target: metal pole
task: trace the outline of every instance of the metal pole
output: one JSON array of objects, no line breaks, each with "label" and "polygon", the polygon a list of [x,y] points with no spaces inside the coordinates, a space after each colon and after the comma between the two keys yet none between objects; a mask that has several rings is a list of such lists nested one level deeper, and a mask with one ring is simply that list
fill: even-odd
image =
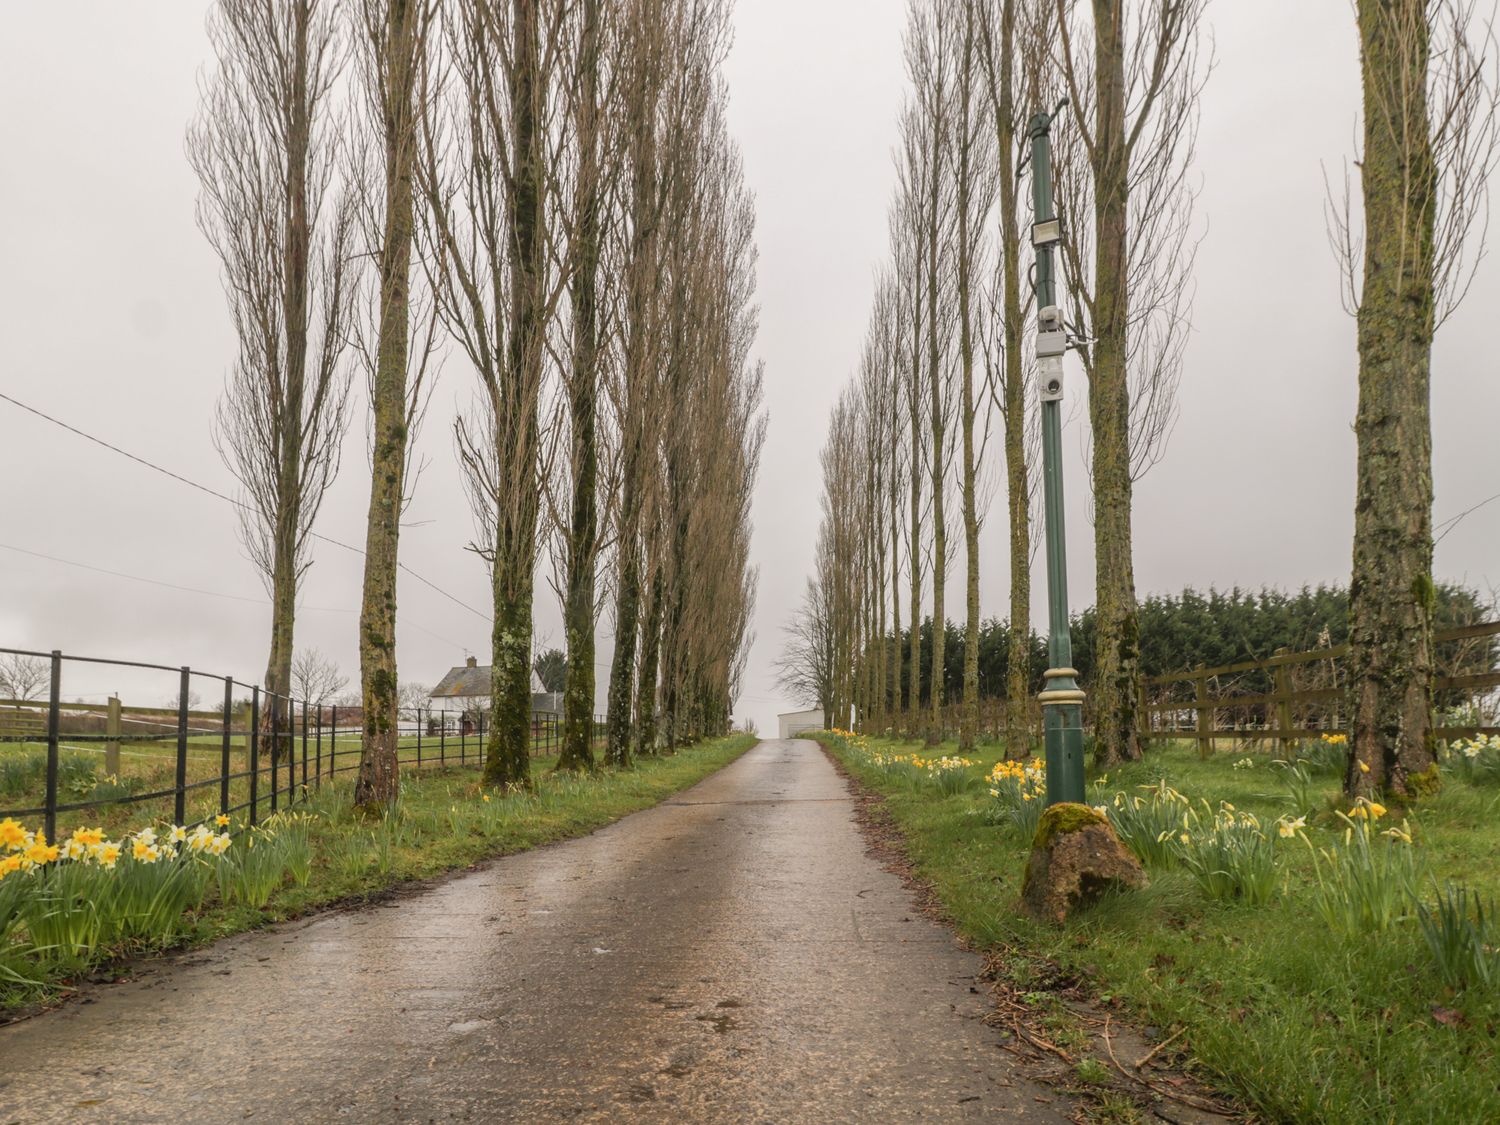
[{"label": "metal pole", "polygon": [[233,677],[226,677],[224,683],[223,728],[221,746],[220,805],[220,814],[227,814],[229,806],[230,794],[231,754],[233,705]]},{"label": "metal pole", "polygon": [[1049,613],[1049,664],[1040,698],[1043,714],[1047,804],[1084,801],[1082,706],[1084,698],[1072,661],[1067,586],[1061,439],[1061,401],[1063,393],[1063,358],[1068,342],[1056,296],[1054,253],[1061,236],[1061,225],[1054,210],[1050,131],[1054,114],[1036,113],[1028,125],[1031,152],[1034,219],[1032,235],[1036,258],[1036,295],[1038,311],[1037,355],[1042,415],[1044,510]]},{"label": "metal pole", "polygon": [[329,778],[331,782],[336,772],[337,739],[338,727],[338,704],[332,706],[330,723],[331,723],[330,735],[329,758]]},{"label": "metal pole", "polygon": [[267,695],[271,718],[270,740],[271,744],[271,757],[269,773],[271,806],[273,816],[278,808],[278,793],[279,779],[277,755],[280,751],[280,715],[281,711],[279,697],[276,693],[268,691]]},{"label": "metal pole", "polygon": [[175,781],[174,824],[182,826],[185,822],[185,797],[187,766],[188,734],[188,711],[190,688],[190,668],[183,666],[180,673],[180,684]]},{"label": "metal pole", "polygon": [[58,795],[60,716],[60,695],[62,656],[60,650],[53,650],[51,657],[49,703],[47,727],[47,747],[45,789],[44,833],[48,844],[56,844],[56,818]]},{"label": "metal pole", "polygon": [[260,688],[257,684],[252,690],[250,718],[248,737],[249,741],[249,809],[248,824],[255,825],[257,820],[259,753]]},{"label": "metal pole", "polygon": [[323,722],[323,706],[320,702],[317,706],[314,776],[316,787],[321,790],[322,772],[322,744]]}]

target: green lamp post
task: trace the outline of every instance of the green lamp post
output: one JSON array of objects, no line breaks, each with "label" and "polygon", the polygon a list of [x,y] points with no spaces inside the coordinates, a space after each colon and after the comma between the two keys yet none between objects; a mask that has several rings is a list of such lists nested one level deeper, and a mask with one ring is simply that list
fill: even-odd
[{"label": "green lamp post", "polygon": [[1056,294],[1054,254],[1061,237],[1061,225],[1054,209],[1050,127],[1063,102],[1050,114],[1039,112],[1029,121],[1034,217],[1032,236],[1036,259],[1035,288],[1038,310],[1037,357],[1042,417],[1044,512],[1049,613],[1049,664],[1040,698],[1043,713],[1047,804],[1084,801],[1082,705],[1085,695],[1077,683],[1078,672],[1073,668],[1068,607],[1061,442],[1061,401],[1063,393],[1063,357],[1069,344]]}]

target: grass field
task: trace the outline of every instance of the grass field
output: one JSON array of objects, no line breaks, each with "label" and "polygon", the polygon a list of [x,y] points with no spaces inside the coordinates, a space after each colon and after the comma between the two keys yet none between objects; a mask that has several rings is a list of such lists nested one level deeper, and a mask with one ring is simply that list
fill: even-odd
[{"label": "grass field", "polygon": [[[60,834],[82,825],[101,825],[114,835],[174,814],[174,795],[128,802],[123,799],[175,789],[176,741],[121,741],[119,773],[106,776],[102,744],[60,738],[59,804],[101,804],[98,808],[64,811],[57,816]],[[350,778],[357,769],[362,742],[358,729],[325,730],[309,734],[305,747],[300,736],[293,741],[294,763],[290,771],[284,758],[273,776],[267,740],[261,739],[256,789],[258,817],[271,813],[273,788],[282,807],[288,789],[315,788],[324,780]],[[45,744],[38,742],[0,743],[0,816],[9,811],[41,808],[45,794]],[[220,810],[221,734],[190,735],[187,752],[187,823],[208,819]],[[408,734],[400,738],[397,751],[404,771],[478,765],[484,748],[478,734],[460,735],[450,730],[445,736]],[[251,761],[244,734],[233,734],[230,743],[230,775],[248,775]],[[240,806],[250,799],[250,779],[246,776],[231,781],[229,807]],[[536,737],[533,748],[539,762],[551,745],[546,737]],[[21,819],[39,822],[39,813]]]},{"label": "grass field", "polygon": [[[755,744],[753,736],[737,735],[686,748],[673,755],[641,758],[630,768],[580,776],[554,772],[555,758],[534,759],[535,791],[505,795],[483,792],[474,769],[440,768],[403,775],[400,805],[391,815],[373,821],[353,811],[349,775],[328,783],[296,808],[311,818],[295,823],[296,835],[305,827],[306,848],[301,860],[276,877],[276,887],[262,907],[223,901],[212,890],[200,908],[177,920],[163,938],[110,945],[83,956],[63,957],[30,950],[24,930],[11,929],[0,915],[0,1014],[59,995],[74,980],[106,964],[166,946],[198,943],[303,913],[334,902],[360,899],[400,882],[429,877],[491,857],[582,834],[667,798],[728,764]],[[231,857],[243,854],[246,839],[241,835],[231,849]],[[3,883],[41,876],[12,874]],[[276,841],[263,837],[258,855]],[[300,866],[305,882],[295,876]]]},{"label": "grass field", "polygon": [[[1058,928],[1032,922],[1015,909],[1029,841],[1020,830],[992,823],[994,802],[981,780],[950,796],[872,765],[870,752],[931,757],[957,752],[952,744],[929,749],[913,744],[870,742],[863,751],[853,739],[823,735],[818,738],[863,782],[883,794],[919,874],[930,882],[960,928],[981,947],[1013,949],[1009,970],[1020,988],[1045,988],[1048,961],[1088,980],[1095,995],[1168,1033],[1179,1030],[1196,1069],[1209,1081],[1275,1120],[1351,1122],[1387,1121],[1490,1122],[1500,1120],[1500,980],[1454,988],[1444,983],[1414,912],[1407,903],[1386,931],[1344,936],[1333,931],[1319,913],[1314,848],[1338,848],[1347,826],[1334,811],[1347,811],[1334,772],[1315,771],[1307,792],[1295,794],[1268,755],[1223,755],[1204,761],[1184,747],[1153,749],[1144,761],[1091,781],[1090,802],[1107,803],[1115,794],[1138,795],[1164,779],[1192,801],[1229,802],[1269,825],[1307,802],[1305,837],[1275,838],[1276,888],[1264,906],[1210,900],[1186,869],[1148,866],[1152,884],[1144,892],[1110,897]],[[1431,901],[1444,881],[1463,882],[1489,901],[1500,891],[1500,786],[1473,784],[1450,774],[1440,793],[1408,811],[1423,898]],[[972,754],[974,779],[983,778],[1000,754],[995,747]],[[1401,823],[1394,809],[1381,818],[1380,827]]]}]

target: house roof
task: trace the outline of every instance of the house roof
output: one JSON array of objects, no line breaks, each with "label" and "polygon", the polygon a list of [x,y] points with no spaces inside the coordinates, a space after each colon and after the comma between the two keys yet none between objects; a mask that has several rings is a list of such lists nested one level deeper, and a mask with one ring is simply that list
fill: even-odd
[{"label": "house roof", "polygon": [[[462,698],[489,697],[492,692],[492,666],[479,666],[471,661],[468,665],[452,668],[432,690],[428,698]],[[534,669],[531,676],[531,692],[538,694],[545,693],[545,687]]]}]

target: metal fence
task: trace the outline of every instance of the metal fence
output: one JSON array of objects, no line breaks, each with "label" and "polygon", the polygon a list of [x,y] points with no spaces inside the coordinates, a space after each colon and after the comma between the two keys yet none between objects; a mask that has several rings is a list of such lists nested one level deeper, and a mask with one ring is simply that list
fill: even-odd
[{"label": "metal fence", "polygon": [[[46,661],[50,671],[45,699],[0,700],[0,744],[45,747],[40,803],[0,810],[0,817],[42,818],[47,839],[56,840],[58,815],[171,800],[173,824],[187,824],[190,800],[200,820],[243,813],[248,824],[302,800],[339,775],[357,771],[363,743],[362,709],[315,703],[265,691],[260,686],[184,667],[0,648],[0,655]],[[398,763],[405,770],[476,767],[483,763],[487,718],[483,709],[400,708],[397,727]],[[64,670],[68,667],[94,666],[174,675],[177,685],[176,708],[123,707],[115,696],[106,704],[63,701]],[[59,789],[64,752],[103,752],[108,794],[65,801]],[[151,760],[158,774],[170,765],[170,781],[137,793],[119,785],[121,746],[130,746],[134,757]],[[561,716],[538,711],[531,716],[531,751],[540,756],[557,752],[561,738]],[[208,683],[223,705],[206,711],[192,708],[196,688]],[[594,716],[594,741],[603,737],[602,716]]]}]

